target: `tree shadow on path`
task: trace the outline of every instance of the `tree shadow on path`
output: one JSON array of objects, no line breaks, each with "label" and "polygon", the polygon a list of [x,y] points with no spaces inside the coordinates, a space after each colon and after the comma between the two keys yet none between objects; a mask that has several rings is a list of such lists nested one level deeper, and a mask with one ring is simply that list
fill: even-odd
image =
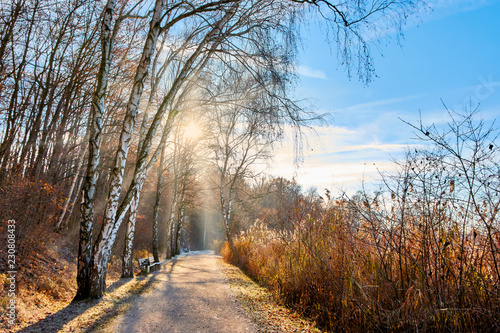
[{"label": "tree shadow on path", "polygon": [[[90,319],[87,320],[83,319],[81,324],[75,323],[75,327],[89,326],[84,332],[93,332],[94,328],[106,320],[116,315],[121,307],[133,301],[136,296],[139,295],[151,286],[157,279],[157,274],[169,274],[177,261],[177,259],[169,260],[172,264],[168,271],[160,270],[146,276],[138,276],[134,278],[123,278],[115,282],[106,290],[105,295],[102,299],[94,300],[87,300],[70,303],[64,308],[53,314],[48,316],[37,322],[18,331],[19,333],[38,332],[42,333],[49,332],[57,332],[73,320],[88,311],[91,311],[96,308],[93,314],[89,314]],[[113,293],[117,292],[128,283],[133,281],[134,279],[137,285],[146,280],[138,289],[134,286],[128,287],[133,290],[125,295],[117,299],[113,298]]]}]

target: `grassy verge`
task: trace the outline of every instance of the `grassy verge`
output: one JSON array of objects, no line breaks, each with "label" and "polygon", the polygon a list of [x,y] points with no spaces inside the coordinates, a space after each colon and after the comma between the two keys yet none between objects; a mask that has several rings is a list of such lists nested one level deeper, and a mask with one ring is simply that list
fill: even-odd
[{"label": "grassy verge", "polygon": [[293,311],[285,307],[278,304],[272,294],[265,288],[260,286],[242,272],[239,268],[227,263],[220,259],[218,262],[224,275],[228,280],[232,291],[243,308],[249,315],[252,320],[257,323],[261,332],[306,332],[321,333],[322,331],[315,327],[315,323],[303,318]]}]

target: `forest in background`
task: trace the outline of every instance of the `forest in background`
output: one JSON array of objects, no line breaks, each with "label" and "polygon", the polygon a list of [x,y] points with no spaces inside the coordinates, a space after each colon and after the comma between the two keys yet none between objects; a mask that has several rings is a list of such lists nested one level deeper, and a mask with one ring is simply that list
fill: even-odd
[{"label": "forest in background", "polygon": [[[19,0],[1,3],[0,70],[0,231],[6,236],[8,220],[15,219],[20,288],[36,290],[51,297],[100,298],[106,288],[108,271],[115,277],[132,277],[137,270],[135,259],[152,254],[157,262],[180,253],[182,247],[222,249],[226,259],[243,267],[252,277],[270,287],[286,304],[293,306],[331,330],[467,330],[470,326],[481,330],[497,326],[499,282],[498,168],[497,131],[482,124],[474,112],[458,115],[451,111],[450,128],[435,128],[416,124],[425,147],[409,153],[398,174],[384,176],[384,186],[377,192],[363,191],[351,198],[302,190],[293,180],[260,176],[258,167],[270,161],[273,147],[290,127],[299,139],[302,127],[321,123],[321,118],[292,96],[301,25],[313,20],[322,22],[347,72],[369,84],[374,70],[370,50],[374,37],[399,28],[423,5],[417,1],[388,1],[331,3],[326,1],[164,1]],[[49,272],[53,277],[63,271],[73,282],[36,281]],[[6,237],[0,238],[0,269],[7,270]],[[71,291],[70,297],[61,291],[61,286]]]}]

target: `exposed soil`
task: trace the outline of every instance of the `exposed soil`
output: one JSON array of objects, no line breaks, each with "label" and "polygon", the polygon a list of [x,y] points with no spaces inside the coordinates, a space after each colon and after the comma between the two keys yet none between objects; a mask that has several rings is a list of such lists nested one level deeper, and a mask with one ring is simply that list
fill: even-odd
[{"label": "exposed soil", "polygon": [[163,271],[156,274],[157,282],[154,289],[138,297],[126,312],[118,315],[105,326],[100,328],[100,331],[129,333],[134,332],[183,332],[203,333],[208,332],[257,332],[258,328],[248,317],[231,293],[226,279],[222,273],[217,261],[219,257],[214,255],[207,251],[195,251],[178,257],[171,267],[171,272]]},{"label": "exposed soil", "polygon": [[7,328],[7,332],[74,332],[78,333],[107,332],[170,332],[206,333],[247,332],[309,332],[320,333],[313,322],[300,317],[292,311],[276,303],[272,294],[264,288],[259,286],[236,267],[223,262],[222,258],[208,251],[187,253],[162,263],[161,270],[150,274],[129,279],[120,279],[109,286],[102,299],[72,303],[66,302],[64,306],[54,311],[50,309],[49,314],[42,320],[18,323],[13,327]]}]

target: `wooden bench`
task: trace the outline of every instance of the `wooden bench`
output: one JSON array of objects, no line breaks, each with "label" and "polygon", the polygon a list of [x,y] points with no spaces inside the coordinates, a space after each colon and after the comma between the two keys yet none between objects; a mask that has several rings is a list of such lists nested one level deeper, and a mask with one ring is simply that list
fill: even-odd
[{"label": "wooden bench", "polygon": [[152,272],[160,269],[160,263],[154,261],[154,257],[150,257],[148,258],[138,259],[139,266],[141,270],[141,274],[147,274],[150,272]]}]

